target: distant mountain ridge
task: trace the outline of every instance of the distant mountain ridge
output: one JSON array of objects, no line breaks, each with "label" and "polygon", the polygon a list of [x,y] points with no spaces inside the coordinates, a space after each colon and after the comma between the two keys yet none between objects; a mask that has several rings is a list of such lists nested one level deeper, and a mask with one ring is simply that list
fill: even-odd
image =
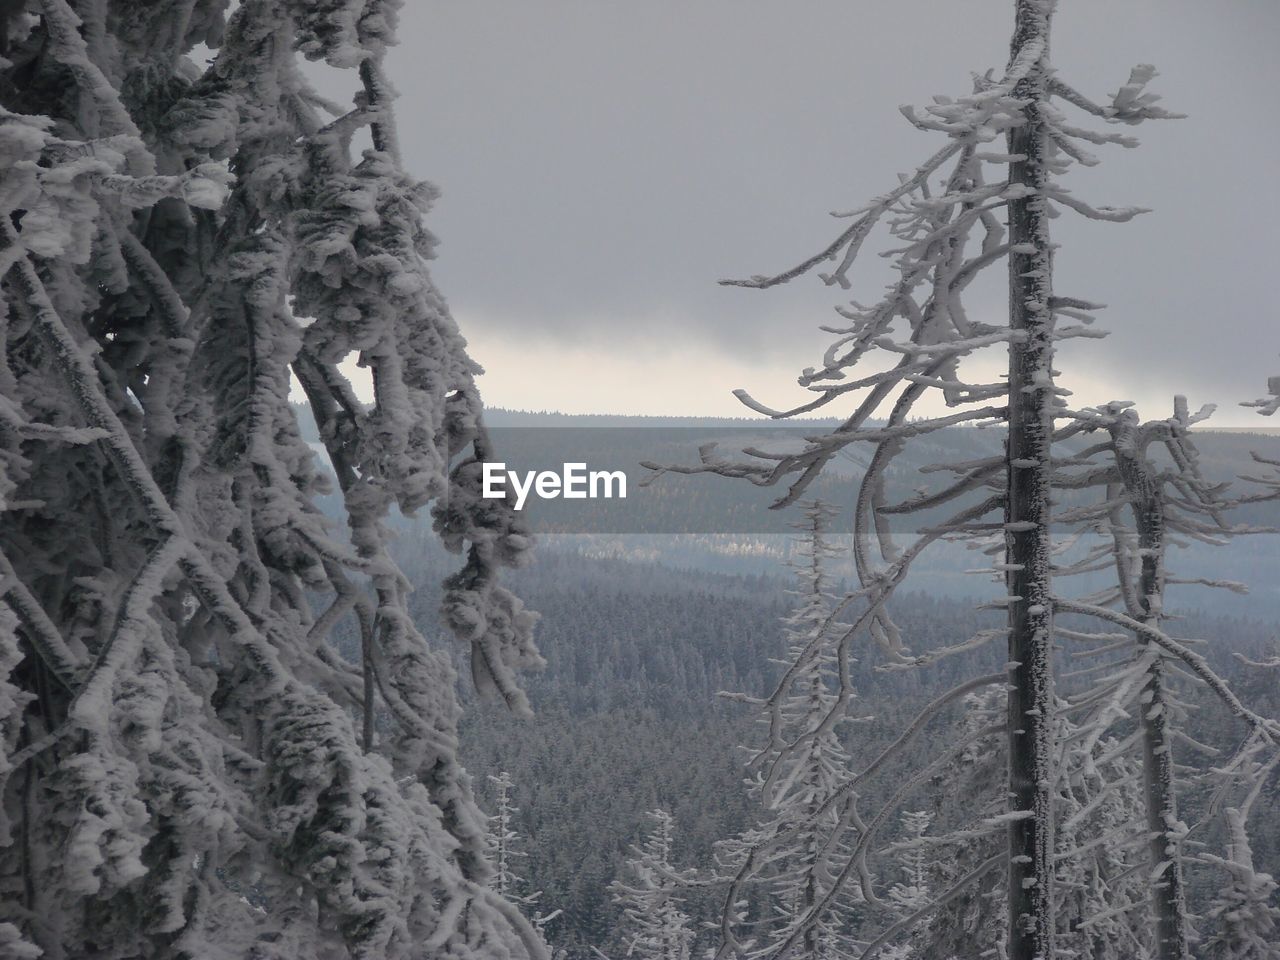
[{"label": "distant mountain ridge", "polygon": [[[781,477],[776,484],[761,485],[704,474],[691,477],[669,472],[657,477],[640,464],[697,465],[700,450],[714,443],[711,455],[731,461],[751,460],[743,451],[754,448],[774,453],[799,451],[806,437],[827,432],[839,424],[834,418],[782,421],[760,418],[662,417],[563,414],[495,409],[487,412],[496,458],[513,472],[558,471],[567,463],[582,463],[591,471],[623,471],[627,477],[627,495],[624,499],[530,499],[524,511],[534,533],[669,534],[733,534],[788,533],[795,518],[786,511],[770,510],[797,475]],[[998,428],[955,426],[922,434],[906,443],[887,470],[885,493],[890,503],[909,499],[925,489],[936,491],[951,481],[952,472],[930,470],[934,465],[966,463],[1001,456],[1004,433]],[[1233,482],[1232,492],[1246,493],[1255,486],[1238,478],[1270,472],[1252,458],[1254,453],[1280,461],[1280,436],[1204,429],[1193,431],[1201,467],[1210,482]],[[855,442],[838,451],[805,490],[804,497],[826,499],[850,518],[859,483],[873,449],[871,443]],[[945,522],[956,512],[990,493],[978,489],[924,511],[891,518],[892,527],[903,532]],[[1280,505],[1268,501],[1236,511],[1233,522],[1280,529]],[[1097,490],[1059,492],[1057,500],[1062,509],[1094,501]],[[299,423],[324,462],[312,419],[299,408]],[[1102,438],[1087,433],[1064,443],[1064,451],[1081,451]],[[1152,456],[1158,463],[1168,455],[1153,446]]]},{"label": "distant mountain ridge", "polygon": [[631,427],[654,428],[734,428],[763,426],[832,429],[842,422],[842,418],[831,417],[776,420],[761,416],[735,417],[606,414],[569,414],[552,411],[529,411],[500,408],[487,408],[485,412],[486,423],[495,427]]},{"label": "distant mountain ridge", "polygon": [[[726,428],[763,426],[831,429],[845,421],[840,417],[817,417],[776,420],[760,416],[729,417],[692,415],[688,416],[625,414],[573,414],[554,411],[531,411],[494,407],[485,409],[486,422],[491,426],[516,427],[550,426],[565,427],[692,427]],[[1197,437],[1219,434],[1246,434],[1272,438],[1280,436],[1280,426],[1260,422],[1258,426],[1228,427],[1204,426],[1194,430]],[[869,420],[867,426],[879,425],[883,421]],[[961,430],[972,428],[956,427]]]},{"label": "distant mountain ridge", "polygon": [[[833,417],[795,418],[780,420],[759,416],[730,417],[693,415],[685,416],[626,414],[582,414],[540,410],[520,410],[491,406],[485,410],[485,422],[492,427],[579,427],[700,428],[721,429],[757,427],[811,429],[833,429],[843,422],[845,418]],[[1200,438],[1222,435],[1280,438],[1280,426],[1261,425],[1254,427],[1203,427],[1195,429],[1195,437]],[[315,442],[319,439],[308,409],[304,404],[295,404],[304,439]],[[955,431],[976,430],[970,427],[953,427]],[[881,421],[869,420],[867,426],[879,425]]]}]

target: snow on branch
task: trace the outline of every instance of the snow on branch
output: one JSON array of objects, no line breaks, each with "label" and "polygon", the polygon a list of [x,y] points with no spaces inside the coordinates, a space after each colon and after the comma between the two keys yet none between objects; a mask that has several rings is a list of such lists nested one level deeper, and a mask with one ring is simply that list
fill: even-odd
[{"label": "snow on branch", "polygon": [[[0,942],[53,954],[328,955],[414,957],[424,949],[463,958],[547,958],[547,947],[533,925],[487,887],[488,851],[483,820],[457,756],[458,705],[449,653],[433,648],[409,611],[409,582],[390,556],[388,516],[431,506],[439,536],[465,559],[446,587],[443,622],[472,647],[478,681],[525,711],[517,673],[540,663],[533,640],[534,614],[498,582],[501,569],[523,562],[532,543],[509,506],[480,504],[473,465],[491,457],[472,359],[427,269],[434,241],[421,224],[435,191],[407,175],[396,147],[394,92],[381,63],[397,27],[395,1],[349,2],[144,5],[121,18],[99,5],[40,0],[4,38],[13,87],[0,120],[4,334],[0,339],[0,618],[0,693],[41,707],[6,716],[23,728],[0,774],[6,810],[21,809],[33,843],[63,854],[29,859],[0,824],[0,872],[24,879],[22,902],[0,912]],[[353,110],[327,109],[299,71],[298,53],[350,72]],[[319,503],[332,489],[289,399],[299,384],[312,410],[348,525],[339,531]],[[375,396],[362,403],[339,368],[350,356],[372,370]],[[365,126],[374,147],[353,159],[350,138]],[[212,53],[207,70],[189,57],[200,44]]]}]

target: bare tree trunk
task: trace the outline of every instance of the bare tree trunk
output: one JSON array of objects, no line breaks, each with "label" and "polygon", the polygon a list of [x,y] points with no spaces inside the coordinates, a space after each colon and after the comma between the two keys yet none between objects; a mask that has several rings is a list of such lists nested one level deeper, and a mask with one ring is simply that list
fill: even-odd
[{"label": "bare tree trunk", "polygon": [[1026,196],[1009,201],[1010,327],[1023,335],[1010,341],[1009,357],[1006,527],[1010,681],[1008,712],[1010,811],[1024,816],[1012,820],[1009,829],[1008,901],[1009,913],[1008,952],[1009,960],[1052,960],[1054,924],[1052,889],[1053,826],[1051,776],[1052,616],[1050,534],[1051,448],[1054,394],[1052,384],[1052,260],[1045,195],[1050,173],[1046,165],[1047,141],[1042,110],[1048,96],[1047,54],[1052,3],[1047,0],[1017,0],[1013,56],[1038,40],[1044,44],[1038,61],[1017,85],[1013,95],[1025,100],[1026,123],[1009,131],[1009,154],[1022,157],[1009,165],[1010,184],[1029,187]]},{"label": "bare tree trunk", "polygon": [[[1178,822],[1174,764],[1165,689],[1163,660],[1156,658],[1149,669],[1140,702],[1143,743],[1143,777],[1152,881],[1151,892],[1155,939],[1155,960],[1190,960],[1183,876],[1175,827]],[[1134,425],[1118,425],[1111,430],[1120,475],[1129,496],[1137,530],[1141,569],[1136,600],[1139,608],[1129,612],[1144,623],[1157,625],[1161,617],[1164,586],[1165,523],[1161,488],[1145,455],[1146,441]],[[1138,643],[1145,648],[1149,642],[1139,635]]]},{"label": "bare tree trunk", "polygon": [[1162,660],[1155,660],[1149,671],[1142,704],[1144,788],[1149,835],[1149,850],[1153,874],[1160,871],[1151,891],[1155,923],[1155,960],[1189,960],[1184,884],[1175,826],[1178,822],[1172,744],[1167,727]]}]

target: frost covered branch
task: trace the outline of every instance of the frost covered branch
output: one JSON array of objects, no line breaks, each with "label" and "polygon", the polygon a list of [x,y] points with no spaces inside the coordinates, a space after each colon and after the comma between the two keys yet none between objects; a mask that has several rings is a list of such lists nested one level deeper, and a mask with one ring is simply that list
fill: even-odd
[{"label": "frost covered branch", "polygon": [[[431,505],[441,539],[466,559],[445,590],[444,622],[473,650],[476,678],[520,711],[527,708],[515,674],[540,662],[531,638],[535,616],[497,582],[499,569],[520,563],[531,543],[509,508],[480,500],[477,465],[490,455],[471,358],[427,270],[434,241],[420,223],[434,192],[405,174],[396,145],[392,91],[381,66],[397,26],[394,0],[313,4],[246,0],[229,15],[221,2],[114,6],[43,0],[5,13],[6,108],[0,115],[0,265],[5,323],[0,338],[0,586],[4,808],[0,879],[24,892],[0,910],[0,926],[49,956],[113,955],[409,957],[426,948],[458,958],[546,958],[536,929],[490,889],[484,823],[456,754],[457,702],[449,653],[432,648],[408,612],[409,584],[388,553],[388,516]],[[289,400],[296,381],[308,399],[340,491],[348,527],[337,530],[317,504],[329,487]],[[298,53],[352,76],[354,108],[328,123],[298,64]],[[373,373],[372,402],[359,401],[341,369],[357,359]],[[352,155],[354,133],[367,127],[373,148]],[[201,45],[214,54],[206,70],[190,58]]]}]

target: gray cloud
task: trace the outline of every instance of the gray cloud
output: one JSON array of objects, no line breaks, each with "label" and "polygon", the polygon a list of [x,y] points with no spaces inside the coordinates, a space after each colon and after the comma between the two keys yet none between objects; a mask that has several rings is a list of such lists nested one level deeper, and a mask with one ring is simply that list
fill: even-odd
[{"label": "gray cloud", "polygon": [[[782,268],[823,246],[840,227],[825,211],[860,205],[931,149],[931,138],[910,128],[895,107],[967,90],[969,71],[1004,64],[1012,4],[971,0],[775,0],[466,2],[432,0],[407,4],[390,70],[401,92],[402,141],[409,166],[444,190],[430,224],[443,240],[436,275],[485,362],[485,343],[524,338],[592,347],[606,364],[611,353],[680,345],[743,361],[743,378],[758,376],[761,353],[775,349],[790,362],[799,344],[821,346],[826,337],[814,331],[842,296],[810,278],[768,293],[719,288],[715,279]],[[1098,97],[1116,90],[1134,62],[1155,62],[1166,104],[1191,119],[1143,126],[1140,149],[1101,148],[1103,167],[1072,174],[1074,192],[1106,204],[1151,206],[1155,212],[1127,225],[1096,224],[1066,214],[1057,222],[1059,291],[1109,303],[1102,321],[1114,337],[1067,351],[1060,366],[1081,362],[1111,396],[1160,397],[1176,389],[1229,405],[1260,393],[1266,374],[1280,369],[1280,330],[1273,303],[1280,188],[1271,173],[1279,147],[1272,97],[1280,78],[1271,46],[1280,31],[1280,6],[1268,0],[1071,0],[1057,15],[1054,60],[1064,78]],[[888,277],[871,257],[859,298],[872,300]],[[1002,310],[999,289],[980,295],[978,309]],[[1253,414],[1233,412],[1221,422],[1246,422]]]}]

